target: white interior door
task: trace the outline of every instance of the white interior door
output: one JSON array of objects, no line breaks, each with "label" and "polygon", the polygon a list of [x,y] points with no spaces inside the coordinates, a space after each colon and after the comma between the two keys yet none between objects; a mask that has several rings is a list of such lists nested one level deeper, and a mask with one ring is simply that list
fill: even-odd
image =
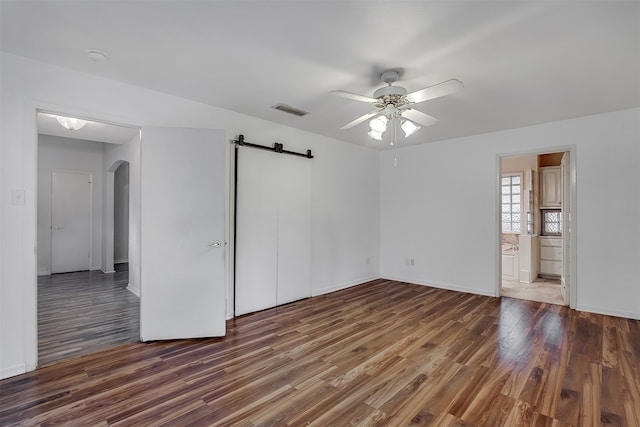
[{"label": "white interior door", "polygon": [[569,305],[569,293],[567,285],[569,280],[570,264],[569,250],[570,234],[570,197],[570,191],[568,191],[569,176],[568,174],[569,170],[568,166],[569,152],[565,152],[561,160],[561,174],[562,212],[562,261],[561,284],[561,292],[565,305]]},{"label": "white interior door", "polygon": [[141,146],[141,337],[143,341],[169,339],[220,336],[225,335],[225,272],[224,268],[225,250],[225,131],[202,129],[143,128]]},{"label": "white interior door", "polygon": [[235,306],[235,314],[239,315],[264,309],[311,296],[310,279],[311,188],[310,161],[306,159],[249,148],[239,148],[238,153],[238,163],[236,197],[236,209]]},{"label": "white interior door", "polygon": [[51,204],[51,267],[52,273],[59,273],[90,270],[90,247],[92,176],[91,172],[75,171],[52,171]]}]

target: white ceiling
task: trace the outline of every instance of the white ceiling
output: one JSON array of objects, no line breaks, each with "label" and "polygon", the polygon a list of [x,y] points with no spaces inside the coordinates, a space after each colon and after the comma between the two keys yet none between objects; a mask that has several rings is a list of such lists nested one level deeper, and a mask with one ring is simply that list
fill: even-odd
[{"label": "white ceiling", "polygon": [[[465,84],[463,91],[418,105],[419,109],[440,119],[437,125],[422,129],[400,144],[415,144],[640,106],[640,1],[447,1],[117,1],[1,1],[1,49],[7,52],[188,98],[286,125],[370,147],[388,148],[387,144],[368,139],[366,123],[345,131],[338,128],[371,109],[367,104],[329,95],[328,91],[340,89],[369,96],[382,85],[377,76],[385,68],[404,69],[400,83],[410,92],[454,77]],[[280,102],[311,112],[302,119],[270,108]],[[90,48],[107,52],[109,59],[102,63],[90,62],[85,54]]]}]

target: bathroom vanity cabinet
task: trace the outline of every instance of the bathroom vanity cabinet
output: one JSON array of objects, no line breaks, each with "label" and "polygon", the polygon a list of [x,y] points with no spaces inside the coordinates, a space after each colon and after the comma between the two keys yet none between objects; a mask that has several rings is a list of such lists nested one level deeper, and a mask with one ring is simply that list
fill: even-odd
[{"label": "bathroom vanity cabinet", "polygon": [[562,273],[562,238],[558,237],[547,237],[541,236],[539,239],[539,255],[540,265],[539,274],[545,276],[560,277]]}]

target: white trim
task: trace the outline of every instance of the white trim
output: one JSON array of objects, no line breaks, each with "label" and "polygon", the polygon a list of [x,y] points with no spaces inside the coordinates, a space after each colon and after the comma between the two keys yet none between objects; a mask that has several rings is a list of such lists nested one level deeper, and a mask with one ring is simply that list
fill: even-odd
[{"label": "white trim", "polygon": [[47,270],[43,270],[45,271],[38,271],[37,274],[39,276],[47,276],[52,274],[51,271]]},{"label": "white trim", "polygon": [[617,310],[613,310],[605,308],[585,305],[578,305],[575,310],[581,311],[611,316],[640,320],[640,312],[634,312]]},{"label": "white trim", "polygon": [[[105,112],[89,111],[84,107],[71,107],[52,103],[32,98],[25,99],[23,112],[25,118],[23,128],[24,137],[23,150],[23,159],[30,159],[32,169],[25,172],[32,173],[36,184],[35,193],[32,197],[33,203],[31,214],[31,226],[29,230],[33,237],[33,256],[24,259],[25,266],[23,271],[29,271],[30,286],[23,286],[23,313],[29,313],[28,319],[24,321],[23,334],[25,338],[23,345],[23,352],[25,363],[21,366],[24,372],[34,371],[38,365],[38,316],[37,307],[38,303],[37,284],[37,215],[38,137],[37,112],[53,112],[57,114],[81,118],[85,118],[89,120],[129,127],[141,127],[137,125],[126,124],[127,120],[120,116],[116,116]],[[99,120],[93,117],[102,117]]]},{"label": "white trim", "polygon": [[[533,149],[519,152],[503,153],[496,154],[496,164],[495,169],[496,173],[495,198],[496,213],[495,220],[494,244],[496,249],[495,276],[495,296],[499,298],[502,294],[501,266],[501,240],[500,236],[501,232],[501,193],[502,159],[504,158],[546,154],[562,152],[569,152],[569,163],[567,166],[569,169],[570,182],[564,184],[564,189],[569,191],[570,207],[563,206],[563,209],[570,209],[570,221],[563,225],[564,229],[572,229],[568,239],[569,245],[569,260],[570,262],[568,274],[569,308],[577,309],[577,246],[576,242],[577,230],[577,181],[576,174],[577,164],[576,145],[567,145],[565,146],[552,147],[544,149]],[[564,275],[566,279],[566,275],[566,269]]]},{"label": "white trim", "polygon": [[462,286],[453,284],[431,281],[427,281],[417,280],[413,278],[406,278],[399,276],[392,276],[383,276],[382,279],[388,280],[392,280],[424,286],[440,289],[448,290],[479,295],[493,297],[497,296],[495,294],[489,291],[482,291],[475,288],[469,288]]},{"label": "white trim", "polygon": [[51,106],[47,108],[40,108],[36,107],[37,113],[44,113],[52,115],[62,115],[69,116],[88,121],[102,123],[121,127],[125,127],[133,129],[139,129],[142,127],[137,125],[127,124],[121,121],[119,117],[112,120],[108,119],[95,119],[99,116],[101,117],[105,114],[101,113],[97,114],[94,116],[91,115],[87,116],[82,114],[70,113],[71,110],[79,111],[81,110],[72,109],[68,110],[65,108],[61,108],[61,109],[56,106]]},{"label": "white trim", "polygon": [[104,274],[110,274],[115,273],[115,270],[105,271],[104,269],[100,268],[97,269],[99,270]]},{"label": "white trim", "polygon": [[337,291],[345,289],[362,284],[374,280],[381,278],[377,275],[372,275],[370,276],[366,276],[346,282],[330,286],[315,290],[312,290],[311,295],[313,297]]},{"label": "white trim", "polygon": [[[567,284],[569,292],[569,308],[577,308],[577,232],[578,228],[577,207],[577,147],[573,146],[568,150],[569,154],[569,161],[567,174],[569,178],[569,182],[565,184],[564,189],[569,189],[569,221],[565,222],[565,227],[570,227],[569,238],[563,237],[565,242],[568,240],[570,250],[568,255],[569,263],[568,268],[563,261],[563,268],[565,268],[565,274],[568,270],[570,282]],[[562,207],[565,209],[568,207]]]},{"label": "white trim", "polygon": [[129,263],[128,258],[126,259],[120,259],[116,260],[114,259],[113,263],[116,264]]},{"label": "white trim", "polygon": [[126,289],[130,291],[132,293],[139,298],[140,298],[141,294],[140,295],[140,290],[136,288],[130,286],[132,285],[128,284]]}]

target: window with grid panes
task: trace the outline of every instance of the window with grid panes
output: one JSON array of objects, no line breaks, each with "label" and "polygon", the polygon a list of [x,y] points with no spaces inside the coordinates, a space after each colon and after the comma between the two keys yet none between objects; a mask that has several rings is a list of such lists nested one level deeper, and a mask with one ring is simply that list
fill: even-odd
[{"label": "window with grid panes", "polygon": [[521,229],[521,207],[522,185],[522,178],[520,174],[510,175],[502,175],[501,182],[501,207],[501,216],[502,232],[513,233],[520,233]]},{"label": "window with grid panes", "polygon": [[561,235],[562,229],[562,214],[561,210],[543,210],[543,235]]}]

